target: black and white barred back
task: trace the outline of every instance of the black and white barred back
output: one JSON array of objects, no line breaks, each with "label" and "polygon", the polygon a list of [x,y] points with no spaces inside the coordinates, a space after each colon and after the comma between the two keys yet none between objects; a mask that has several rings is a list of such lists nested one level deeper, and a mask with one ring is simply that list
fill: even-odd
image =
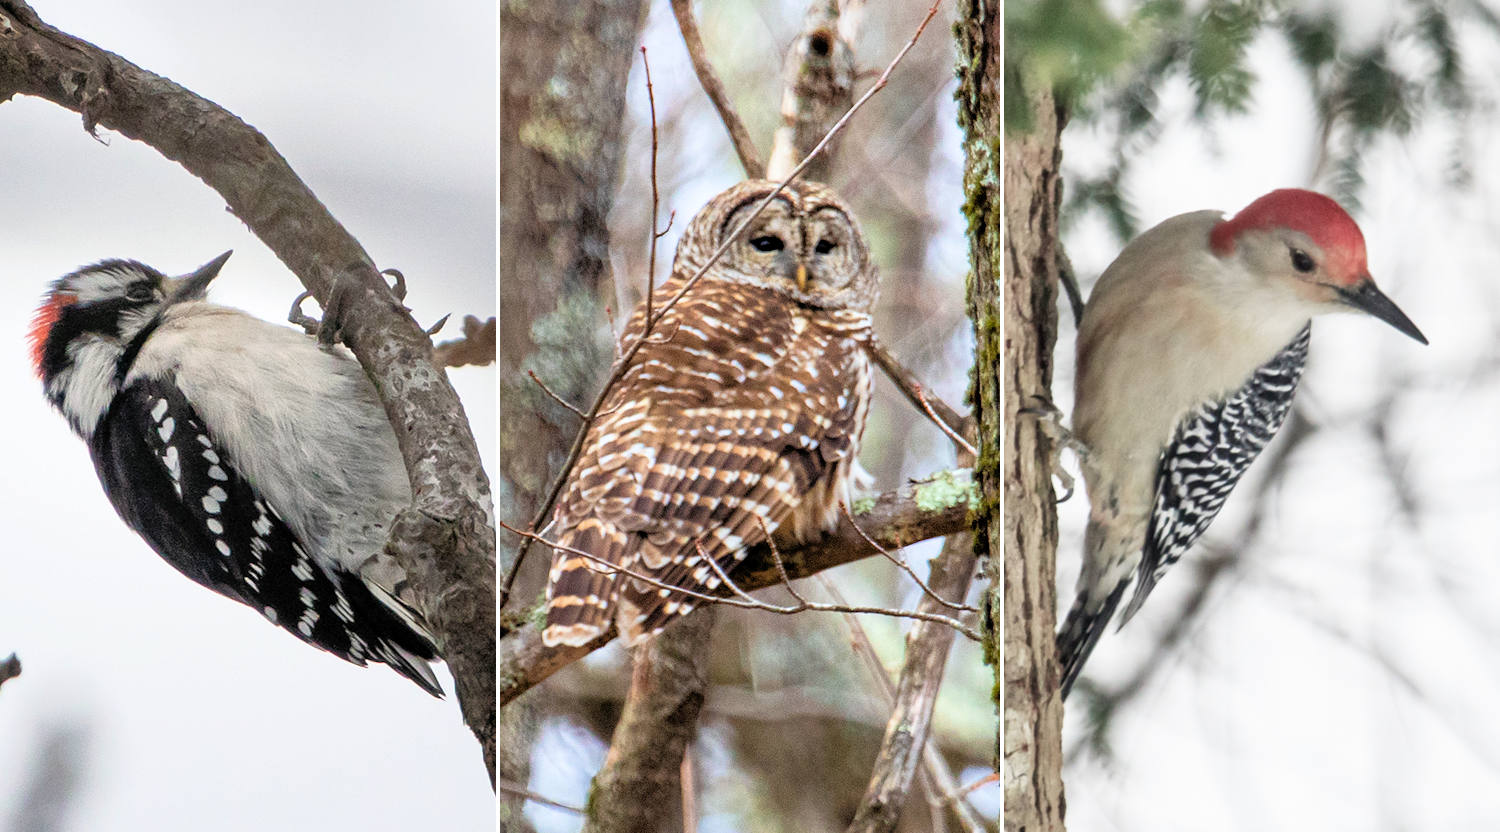
[{"label": "black and white barred back", "polygon": [[1180,424],[1172,443],[1164,450],[1158,464],[1155,501],[1133,597],[1121,616],[1121,627],[1136,613],[1158,581],[1207,529],[1248,467],[1276,434],[1287,417],[1306,361],[1310,337],[1310,323],[1270,361],[1258,368],[1245,385],[1223,401],[1205,403]]},{"label": "black and white barred back", "polygon": [[[392,437],[371,436],[373,426],[389,431],[379,406],[361,401],[337,375],[368,385],[361,372],[343,372],[344,357],[322,350],[301,334],[201,300],[227,253],[188,276],[174,280],[136,261],[110,260],[79,269],[55,282],[34,319],[30,336],[33,360],[47,397],[86,443],[103,488],[120,517],[167,562],[197,583],[246,605],[303,641],[357,665],[381,661],[437,697],[443,692],[429,664],[438,654],[417,612],[361,571],[369,553],[343,553],[353,534],[336,536],[358,513],[339,509],[360,499],[384,510],[391,501],[377,495],[365,472],[391,470],[391,478],[405,481]],[[330,432],[356,435],[360,441],[329,457]]]},{"label": "black and white barred back", "polygon": [[[1255,371],[1243,386],[1224,399],[1203,403],[1180,422],[1173,438],[1159,457],[1154,506],[1135,580],[1135,592],[1120,618],[1120,628],[1137,612],[1154,586],[1207,529],[1246,470],[1285,422],[1306,361],[1310,337],[1310,323],[1284,348]],[[1080,594],[1057,637],[1058,654],[1062,671],[1061,692],[1066,697],[1098,639],[1102,635],[1131,582],[1128,574],[1112,591],[1098,610],[1089,613]]]}]

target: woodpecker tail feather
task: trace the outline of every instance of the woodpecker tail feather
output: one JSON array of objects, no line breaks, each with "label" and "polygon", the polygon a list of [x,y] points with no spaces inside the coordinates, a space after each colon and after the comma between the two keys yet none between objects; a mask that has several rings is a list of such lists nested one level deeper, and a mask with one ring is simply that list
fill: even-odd
[{"label": "woodpecker tail feather", "polygon": [[347,575],[341,586],[353,610],[357,611],[364,626],[364,637],[369,639],[368,651],[373,658],[383,662],[433,696],[443,698],[444,692],[429,663],[439,659],[433,639],[419,612],[376,583],[358,576]]},{"label": "woodpecker tail feather", "polygon": [[1098,609],[1089,612],[1086,593],[1079,595],[1057,635],[1057,654],[1062,671],[1060,689],[1063,699],[1067,696],[1097,642],[1106,629],[1129,583],[1128,578],[1119,583]]}]

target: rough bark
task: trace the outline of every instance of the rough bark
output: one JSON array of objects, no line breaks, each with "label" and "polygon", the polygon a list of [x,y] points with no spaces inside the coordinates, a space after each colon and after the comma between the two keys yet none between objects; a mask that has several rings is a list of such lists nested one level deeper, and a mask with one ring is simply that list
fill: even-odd
[{"label": "rough bark", "polygon": [[[1061,116],[1050,94],[1044,91],[1031,98],[1033,117],[1030,132],[1005,137],[1005,247],[1003,409],[1008,430],[1003,444],[1005,509],[1004,520],[1004,793],[1006,826],[1018,830],[1062,829],[1063,821],[1061,726],[1063,713],[1055,654],[1056,601],[1055,572],[1057,528],[1049,443],[1034,419],[1018,412],[1038,403],[1033,397],[1050,397],[1053,352],[1057,334],[1059,173]],[[997,78],[993,117],[997,136],[1000,122]]]},{"label": "rough bark", "polygon": [[[834,531],[816,543],[799,546],[782,545],[778,552],[789,576],[794,579],[879,553],[864,536],[890,551],[922,540],[963,531],[974,494],[967,469],[942,473],[875,498],[868,505],[859,500],[853,517],[860,523],[858,531],[845,517]],[[500,672],[502,705],[509,702],[566,665],[609,643],[617,633],[612,629],[587,646],[547,648],[541,644],[540,629],[530,621],[503,637]],[[751,591],[782,583],[771,549],[763,544],[752,549],[733,575],[740,589]]]},{"label": "rough bark", "polygon": [[715,611],[712,606],[698,609],[633,653],[631,686],[604,765],[592,783],[585,833],[669,833],[683,828],[680,765],[685,751],[696,735],[708,681],[706,660]]},{"label": "rough bark", "polygon": [[[608,219],[619,174],[626,86],[645,12],[643,0],[590,0],[578,3],[542,3],[508,0],[501,7],[500,233],[501,363],[502,392],[501,427],[502,515],[525,527],[566,456],[579,422],[526,375],[529,369],[568,402],[587,403],[610,356],[605,310],[611,285]],[[521,701],[502,710],[502,777],[513,783],[528,784],[530,755],[537,728],[534,703]],[[512,599],[530,600],[538,593],[551,555],[546,547],[533,547]],[[501,826],[507,830],[526,830],[521,798],[506,796],[501,809]],[[506,533],[507,553],[515,553],[516,538]]]},{"label": "rough bark", "polygon": [[[906,639],[907,648],[896,691],[895,703],[866,793],[848,833],[888,833],[895,830],[910,793],[930,733],[933,710],[943,679],[943,673],[955,635],[952,629],[938,623],[920,621],[914,624]],[[966,597],[977,565],[970,534],[951,535],[933,563],[927,584],[936,595],[945,600],[961,600]],[[941,614],[952,610],[925,596],[917,609]]]},{"label": "rough bark", "polygon": [[[803,160],[853,103],[854,54],[840,34],[838,4],[832,0],[814,0],[806,13],[802,31],[789,47],[783,69],[781,124],[776,131],[766,173],[768,179],[782,179]],[[833,143],[803,173],[803,179],[822,182],[830,181],[839,144]]]},{"label": "rough bark", "polygon": [[[562,399],[583,406],[593,397],[602,371],[610,366],[610,346],[605,307],[612,303],[608,220],[619,175],[626,85],[647,6],[640,0],[593,0],[577,3],[540,3],[512,0],[501,7],[501,75],[502,79],[500,209],[502,424],[502,463],[506,517],[527,523],[561,464],[578,429],[578,419],[525,375],[531,369]],[[531,577],[544,575],[547,558],[541,557]]]},{"label": "rough bark", "polygon": [[0,3],[0,102],[18,94],[36,96],[80,113],[87,131],[103,126],[149,145],[205,182],[224,198],[228,207],[291,269],[339,323],[342,337],[374,381],[399,442],[414,493],[413,505],[395,518],[387,548],[406,571],[418,605],[424,610],[441,652],[454,675],[465,722],[480,741],[487,767],[494,775],[494,536],[490,490],[464,411],[445,375],[432,364],[432,342],[389,289],[361,245],[327,211],[264,136],[223,108],[121,58],[46,25],[22,0],[5,0]]}]

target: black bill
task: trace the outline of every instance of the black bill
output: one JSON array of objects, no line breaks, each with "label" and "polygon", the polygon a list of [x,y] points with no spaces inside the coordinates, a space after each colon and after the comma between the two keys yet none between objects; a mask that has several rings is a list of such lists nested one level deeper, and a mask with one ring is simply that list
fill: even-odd
[{"label": "black bill", "polygon": [[217,275],[222,267],[232,254],[230,249],[192,272],[171,280],[170,300],[174,302],[204,297],[208,285]]},{"label": "black bill", "polygon": [[1425,345],[1429,342],[1414,323],[1384,294],[1380,291],[1373,281],[1367,278],[1355,287],[1338,290],[1344,302],[1373,316],[1389,324],[1401,332]]}]

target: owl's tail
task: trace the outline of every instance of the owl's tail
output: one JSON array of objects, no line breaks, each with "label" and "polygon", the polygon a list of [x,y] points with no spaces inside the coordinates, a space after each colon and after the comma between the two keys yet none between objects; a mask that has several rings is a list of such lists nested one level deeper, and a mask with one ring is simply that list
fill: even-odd
[{"label": "owl's tail", "polygon": [[[546,646],[584,646],[601,636],[610,625],[617,592],[619,573],[608,566],[608,551],[623,544],[624,534],[596,518],[589,518],[562,534],[555,549],[548,584],[546,622],[541,638]],[[592,559],[579,553],[595,554]]]}]

